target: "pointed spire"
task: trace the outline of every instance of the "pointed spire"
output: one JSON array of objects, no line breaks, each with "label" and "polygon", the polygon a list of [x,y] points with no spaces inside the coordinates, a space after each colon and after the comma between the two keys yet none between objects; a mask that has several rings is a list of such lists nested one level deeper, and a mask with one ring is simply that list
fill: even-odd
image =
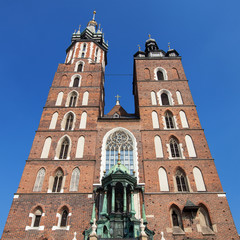
[{"label": "pointed spire", "polygon": [[96,11],[94,9],[93,15],[93,19],[91,20],[95,20]]},{"label": "pointed spire", "polygon": [[116,103],[116,105],[120,105],[120,101],[119,98],[122,97],[117,94],[117,96],[114,96],[117,98]]},{"label": "pointed spire", "polygon": [[80,31],[81,25],[79,25],[79,30],[78,28],[77,34],[80,34]]}]

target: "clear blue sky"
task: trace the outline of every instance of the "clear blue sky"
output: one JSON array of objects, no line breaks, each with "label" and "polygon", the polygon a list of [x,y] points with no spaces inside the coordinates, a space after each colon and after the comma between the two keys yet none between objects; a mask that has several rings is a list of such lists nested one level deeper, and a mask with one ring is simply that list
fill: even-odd
[{"label": "clear blue sky", "polygon": [[[106,74],[132,74],[133,68],[133,55],[137,50],[137,43],[143,48],[149,32],[158,42],[158,46],[166,51],[168,42],[171,42],[171,47],[176,49],[183,58],[183,64],[201,122],[205,132],[223,187],[226,192],[235,223],[240,233],[240,203],[239,178],[240,158],[238,153],[240,129],[239,93],[240,81],[240,57],[240,33],[239,29],[240,21],[240,1],[210,0],[175,0],[167,1],[151,0],[145,1],[141,0],[103,1],[95,0],[87,1],[67,0],[35,1],[25,0],[19,1],[0,1],[0,68],[1,90],[0,98],[1,106],[1,171],[0,178],[1,200],[0,235],[1,235],[13,198],[13,194],[17,189],[23,169],[31,147],[35,132],[37,130],[40,118],[58,63],[63,63],[65,58],[65,49],[69,46],[72,32],[81,24],[83,29],[91,18],[93,10],[97,10],[96,21],[102,25],[105,38],[109,42],[108,65],[106,69]],[[106,104],[105,113],[109,111],[115,103],[114,96],[118,93],[121,97],[121,105],[129,112],[134,112],[131,76],[106,76]]]}]

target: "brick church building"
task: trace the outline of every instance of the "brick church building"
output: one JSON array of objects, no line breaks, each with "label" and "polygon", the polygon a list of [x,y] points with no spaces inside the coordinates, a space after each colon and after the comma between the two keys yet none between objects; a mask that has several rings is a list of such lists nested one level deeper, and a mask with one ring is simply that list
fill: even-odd
[{"label": "brick church building", "polygon": [[156,41],[149,37],[145,44],[145,50],[136,52],[134,56],[133,91],[135,106],[135,114],[130,114],[125,111],[117,98],[116,104],[108,114],[104,114],[104,103],[105,68],[107,61],[108,44],[105,42],[102,31],[97,26],[95,15],[83,31],[73,32],[71,44],[68,48],[65,62],[59,65],[52,84],[20,183],[14,198],[1,240],[19,239],[56,240],[134,239],[165,240],[201,239],[206,240],[235,240],[239,239],[225,194],[222,188],[192,97],[179,54],[176,50],[170,49],[166,52],[159,48]]}]

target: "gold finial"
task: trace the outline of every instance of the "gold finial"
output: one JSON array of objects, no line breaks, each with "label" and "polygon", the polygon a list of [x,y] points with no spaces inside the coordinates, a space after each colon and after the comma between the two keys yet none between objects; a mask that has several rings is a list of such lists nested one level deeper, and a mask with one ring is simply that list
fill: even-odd
[{"label": "gold finial", "polygon": [[76,29],[75,28],[74,35],[76,33]]},{"label": "gold finial", "polygon": [[121,155],[119,150],[118,155],[118,165],[121,165],[121,161],[120,156]]},{"label": "gold finial", "polygon": [[140,52],[141,49],[139,44],[137,45],[139,49]]},{"label": "gold finial", "polygon": [[149,39],[152,37],[150,36],[152,35],[148,34]]},{"label": "gold finial", "polygon": [[79,25],[79,27],[78,31],[80,31],[81,25]]},{"label": "gold finial", "polygon": [[170,51],[170,42],[168,42],[168,47]]},{"label": "gold finial", "polygon": [[93,16],[93,20],[95,20],[96,11],[94,9]]}]

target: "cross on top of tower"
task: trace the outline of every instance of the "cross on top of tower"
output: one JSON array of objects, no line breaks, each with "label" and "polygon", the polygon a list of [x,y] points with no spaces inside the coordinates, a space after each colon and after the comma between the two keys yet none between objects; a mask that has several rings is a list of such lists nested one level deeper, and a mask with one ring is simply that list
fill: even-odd
[{"label": "cross on top of tower", "polygon": [[119,98],[122,97],[117,94],[117,96],[114,96],[117,98],[116,105],[120,105],[120,103]]}]

